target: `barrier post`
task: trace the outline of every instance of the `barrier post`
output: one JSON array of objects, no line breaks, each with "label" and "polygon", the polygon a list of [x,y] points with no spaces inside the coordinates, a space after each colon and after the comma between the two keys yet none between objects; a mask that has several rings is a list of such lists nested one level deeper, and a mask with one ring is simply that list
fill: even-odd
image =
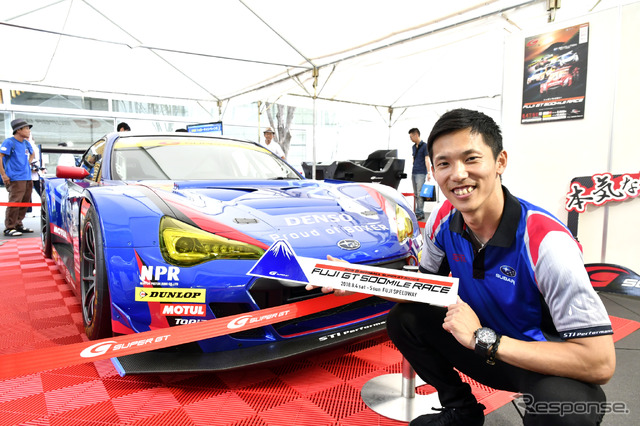
[{"label": "barrier post", "polygon": [[366,382],[361,391],[361,396],[366,405],[376,413],[395,420],[408,422],[423,414],[437,413],[433,407],[440,407],[437,391],[427,395],[415,394],[415,386],[421,386],[426,383],[420,379],[416,380],[416,374],[409,362],[403,357],[401,374],[388,374],[376,377]]}]

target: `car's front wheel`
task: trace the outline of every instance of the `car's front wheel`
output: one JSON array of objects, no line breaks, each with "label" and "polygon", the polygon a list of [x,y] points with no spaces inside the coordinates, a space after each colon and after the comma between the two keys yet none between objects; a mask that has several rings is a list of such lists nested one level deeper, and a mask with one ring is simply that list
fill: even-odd
[{"label": "car's front wheel", "polygon": [[46,194],[45,196],[44,191],[41,198],[41,241],[42,251],[45,258],[52,258],[52,240],[51,235],[49,214],[47,206],[48,206]]},{"label": "car's front wheel", "polygon": [[112,336],[110,298],[103,248],[103,237],[96,210],[92,205],[88,210],[82,227],[81,246],[81,299],[84,327],[88,338],[94,340]]}]

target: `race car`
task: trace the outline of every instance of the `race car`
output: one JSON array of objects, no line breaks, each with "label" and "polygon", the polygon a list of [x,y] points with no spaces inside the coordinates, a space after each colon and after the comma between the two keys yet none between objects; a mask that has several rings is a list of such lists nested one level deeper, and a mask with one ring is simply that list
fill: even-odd
[{"label": "race car", "polygon": [[[187,133],[140,134],[110,133],[93,144],[82,156],[79,167],[57,167],[56,177],[45,178],[42,196],[42,249],[45,256],[52,257],[80,300],[86,336],[92,340],[171,327],[256,311],[315,298],[337,297],[275,279],[246,275],[267,249],[277,241],[286,240],[298,256],[326,259],[328,255],[354,263],[401,269],[419,264],[421,237],[416,217],[406,199],[395,189],[379,184],[306,180],[293,167],[258,144],[246,141]],[[320,313],[161,350],[112,359],[120,374],[224,370],[276,361],[385,332],[385,317],[393,303],[374,296]]]},{"label": "race car", "polygon": [[554,89],[565,87],[570,87],[573,83],[574,79],[579,75],[579,69],[575,67],[565,67],[557,70],[552,73],[547,80],[540,85],[540,94],[544,94],[544,93]]}]

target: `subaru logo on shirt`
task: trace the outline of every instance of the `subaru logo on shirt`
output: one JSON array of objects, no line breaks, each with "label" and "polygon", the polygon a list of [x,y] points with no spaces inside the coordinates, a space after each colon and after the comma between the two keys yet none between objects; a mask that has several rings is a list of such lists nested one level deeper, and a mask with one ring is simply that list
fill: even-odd
[{"label": "subaru logo on shirt", "polygon": [[352,239],[343,239],[336,244],[341,248],[345,250],[354,250],[359,249],[361,245],[359,241]]},{"label": "subaru logo on shirt", "polygon": [[516,276],[516,272],[515,269],[509,266],[505,265],[504,265],[500,267],[500,270],[505,276],[510,277],[512,278]]}]

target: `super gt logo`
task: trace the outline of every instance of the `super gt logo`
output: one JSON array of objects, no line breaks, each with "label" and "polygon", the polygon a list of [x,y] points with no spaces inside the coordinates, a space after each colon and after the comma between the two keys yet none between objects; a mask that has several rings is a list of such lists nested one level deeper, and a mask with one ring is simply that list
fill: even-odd
[{"label": "super gt logo", "polygon": [[232,320],[227,324],[227,328],[232,329],[238,329],[247,326],[247,324],[254,324],[277,318],[285,317],[291,313],[290,309],[285,311],[282,311],[264,315],[256,316],[250,315],[252,314],[243,315]]}]

